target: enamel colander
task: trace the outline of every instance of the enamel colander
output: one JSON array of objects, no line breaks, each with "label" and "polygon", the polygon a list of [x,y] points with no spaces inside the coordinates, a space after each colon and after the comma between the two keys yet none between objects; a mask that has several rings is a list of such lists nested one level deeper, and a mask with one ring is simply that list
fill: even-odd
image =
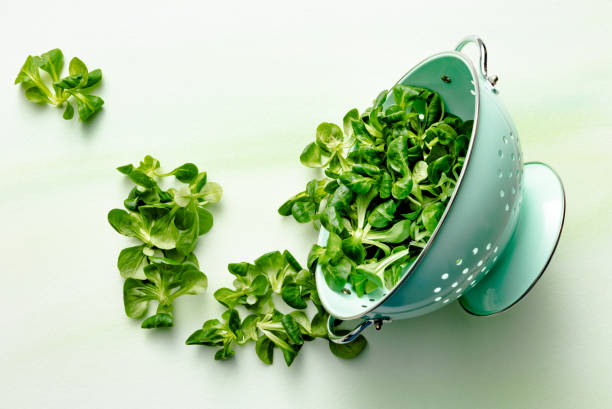
[{"label": "enamel colander", "polygon": [[[461,41],[454,50],[433,55],[415,66],[398,83],[436,90],[443,98],[449,111],[465,120],[474,119],[474,124],[466,159],[455,190],[435,231],[418,257],[405,271],[403,277],[393,288],[358,297],[355,292],[337,293],[328,287],[319,267],[315,275],[319,295],[323,305],[330,314],[328,329],[331,340],[340,343],[349,342],[372,323],[379,330],[385,321],[415,317],[437,310],[459,299],[462,306],[474,315],[490,315],[507,309],[520,300],[533,286],[548,264],[560,236],[565,212],[565,196],[561,180],[550,167],[538,162],[524,163],[517,131],[512,120],[501,103],[496,85],[498,77],[487,75],[487,49],[479,37],[471,36]],[[468,43],[475,43],[480,51],[479,71],[475,69],[469,58],[460,52]],[[338,335],[334,330],[336,319],[362,321],[348,334]],[[319,245],[326,245],[329,233],[322,227],[319,239]]]}]

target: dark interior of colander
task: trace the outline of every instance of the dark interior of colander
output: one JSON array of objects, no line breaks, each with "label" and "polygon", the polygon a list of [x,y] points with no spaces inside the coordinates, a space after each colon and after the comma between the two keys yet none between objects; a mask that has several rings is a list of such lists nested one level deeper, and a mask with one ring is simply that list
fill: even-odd
[{"label": "dark interior of colander", "polygon": [[[445,101],[445,110],[465,120],[475,119],[476,109],[476,84],[477,79],[472,76],[471,64],[463,55],[453,52],[449,52],[436,55],[420,63],[404,76],[398,83],[403,85],[416,86],[430,89],[439,93]],[[384,301],[390,292],[401,286],[404,280],[400,280],[394,289],[380,289],[359,298],[352,290],[342,293],[333,292],[326,284],[318,286],[321,300],[331,314],[339,318],[354,318],[366,314]],[[393,104],[391,92],[385,105]],[[415,266],[413,265],[408,268],[405,274],[411,274]],[[325,283],[324,277],[317,277],[317,281]],[[430,240],[436,239],[433,236]]]}]

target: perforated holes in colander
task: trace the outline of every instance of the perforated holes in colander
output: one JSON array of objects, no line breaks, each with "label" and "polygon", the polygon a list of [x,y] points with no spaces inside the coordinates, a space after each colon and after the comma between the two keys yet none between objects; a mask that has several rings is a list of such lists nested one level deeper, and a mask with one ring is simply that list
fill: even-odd
[{"label": "perforated holes in colander", "polygon": [[[499,150],[498,149],[497,155],[502,162],[502,167],[504,167],[503,165],[504,157],[504,153],[503,149],[508,145],[508,138],[506,135],[502,135],[502,140],[503,144]],[[507,212],[509,210],[509,206],[505,199],[506,193],[504,189],[503,180],[502,181],[502,185],[499,191],[499,196],[505,203],[504,207]],[[504,172],[503,172],[501,167],[498,170],[498,178],[503,179]],[[511,158],[511,162],[514,161],[515,157],[514,153],[511,153],[510,158]],[[508,178],[511,179],[513,173],[511,169],[508,174]],[[515,137],[511,131],[509,134],[511,141]]]}]

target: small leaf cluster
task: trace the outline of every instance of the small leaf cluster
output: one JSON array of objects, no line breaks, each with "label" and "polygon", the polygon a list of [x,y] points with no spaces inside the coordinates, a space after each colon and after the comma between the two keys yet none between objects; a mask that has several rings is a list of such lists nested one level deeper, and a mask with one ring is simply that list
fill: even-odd
[{"label": "small leaf cluster", "polygon": [[[87,120],[100,110],[104,103],[103,99],[89,93],[102,81],[102,73],[100,69],[89,71],[86,65],[79,59],[75,57],[69,62],[69,75],[60,79],[64,63],[64,57],[61,49],[53,49],[39,56],[28,56],[15,80],[15,84],[21,83],[25,89],[25,95],[27,99],[35,103],[44,104],[49,104],[59,107],[64,107],[63,118],[68,120],[73,118],[75,110],[73,103],[75,104],[78,115],[81,120]],[[51,79],[53,92],[49,89],[39,70],[46,72]]]},{"label": "small leaf cluster", "polygon": [[[184,164],[168,173],[162,173],[159,160],[147,155],[137,168],[130,164],[117,168],[120,172],[126,175],[135,185],[124,202],[125,209],[112,209],[108,215],[108,221],[119,234],[139,240],[140,244],[123,249],[119,255],[117,264],[120,274],[126,279],[123,290],[124,305],[127,316],[138,319],[147,316],[151,300],[158,303],[156,313],[143,321],[142,328],[173,327],[173,301],[183,294],[199,294],[207,288],[207,277],[199,268],[198,260],[193,252],[200,236],[208,232],[213,226],[213,216],[207,209],[208,205],[219,201],[222,195],[222,188],[214,182],[208,182],[206,172],[199,172],[197,166],[191,163]],[[180,186],[164,190],[159,186],[159,179],[174,175]]]},{"label": "small leaf cluster", "polygon": [[322,225],[331,233],[326,247],[314,245],[309,256],[309,268],[319,263],[328,286],[337,292],[353,290],[359,296],[394,286],[424,247],[434,231],[454,190],[466,156],[474,121],[465,121],[446,111],[444,101],[438,93],[424,88],[396,85],[391,92],[382,91],[371,106],[360,115],[357,109],[350,110],[343,118],[343,129],[326,121],[317,127],[315,141],[307,145],[299,159],[304,166],[324,169],[325,177],[309,181],[305,190],[292,197],[279,208],[279,213],[284,216],[292,215],[300,223],[313,222],[316,228]]},{"label": "small leaf cluster", "polygon": [[[329,316],[322,306],[317,293],[312,271],[302,268],[298,261],[287,251],[275,251],[263,255],[255,260],[253,264],[244,262],[229,264],[228,269],[235,278],[232,288],[221,288],[215,292],[214,296],[226,309],[221,318],[208,320],[185,341],[189,345],[205,345],[219,348],[215,354],[215,360],[226,360],[235,355],[234,346],[254,343],[257,356],[266,364],[273,364],[274,349],[280,349],[287,365],[291,365],[304,344],[317,338],[328,339],[326,323]],[[329,341],[330,350],[337,356],[347,359],[353,358],[361,353],[368,343],[361,335],[349,345],[337,345]],[[317,312],[310,319],[306,312],[310,304]],[[287,314],[279,311],[282,302],[282,309],[291,309]]]}]

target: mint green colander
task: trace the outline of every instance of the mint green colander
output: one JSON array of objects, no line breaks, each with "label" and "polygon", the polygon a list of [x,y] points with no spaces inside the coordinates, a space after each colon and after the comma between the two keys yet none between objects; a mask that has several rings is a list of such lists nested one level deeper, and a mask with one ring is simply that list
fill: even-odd
[{"label": "mint green colander", "polygon": [[[455,190],[435,231],[417,259],[406,270],[403,277],[392,289],[358,297],[355,292],[337,293],[328,287],[319,267],[315,275],[318,291],[323,305],[330,314],[328,329],[331,340],[340,343],[349,342],[372,323],[379,330],[383,322],[419,316],[439,309],[458,299],[467,311],[476,315],[490,315],[507,309],[520,300],[533,286],[549,263],[561,233],[565,210],[565,196],[561,181],[552,169],[541,163],[524,163],[517,131],[511,118],[502,105],[496,85],[498,77],[487,75],[487,49],[480,38],[471,36],[461,41],[455,50],[436,54],[419,63],[400,80],[399,84],[429,88],[439,93],[446,103],[446,109],[465,120],[474,119],[474,125],[466,160]],[[347,320],[360,319],[360,324],[346,335],[338,336],[334,330],[335,319]],[[468,43],[475,43],[480,49],[479,71],[461,51]],[[326,245],[329,233],[322,227],[318,244]]]}]

